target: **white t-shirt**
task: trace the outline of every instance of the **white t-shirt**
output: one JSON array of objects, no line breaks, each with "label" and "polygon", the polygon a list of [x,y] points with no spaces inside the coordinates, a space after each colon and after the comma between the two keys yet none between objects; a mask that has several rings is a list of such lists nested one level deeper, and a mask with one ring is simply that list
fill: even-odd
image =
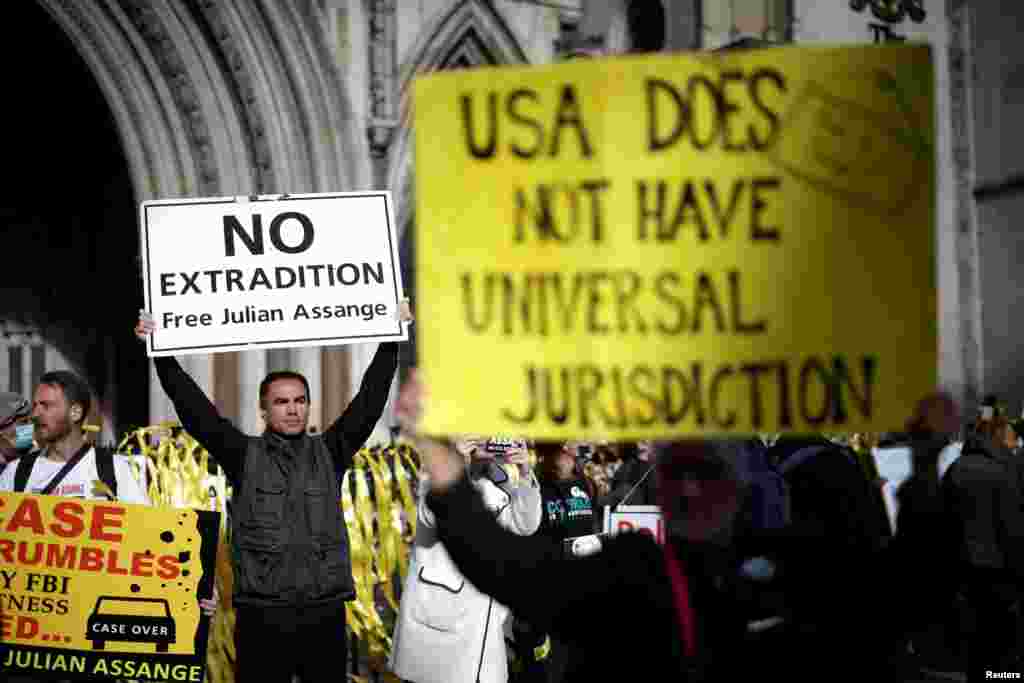
[{"label": "white t-shirt", "polygon": [[[106,500],[105,496],[93,494],[93,483],[99,480],[94,448],[89,451],[61,481],[51,494],[56,496],[80,498],[91,500]],[[114,472],[117,483],[117,500],[123,503],[149,505],[150,501],[142,483],[136,478],[127,457],[114,454]],[[25,493],[39,493],[65,465],[64,461],[52,460],[43,453],[37,457],[26,486]],[[0,491],[13,491],[15,474],[17,469],[17,460],[7,466],[0,477]]]}]

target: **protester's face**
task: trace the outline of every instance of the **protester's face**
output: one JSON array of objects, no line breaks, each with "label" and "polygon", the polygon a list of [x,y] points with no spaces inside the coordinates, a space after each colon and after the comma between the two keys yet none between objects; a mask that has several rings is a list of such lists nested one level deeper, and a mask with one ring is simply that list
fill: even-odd
[{"label": "protester's face", "polygon": [[638,459],[649,463],[653,455],[652,450],[652,443],[649,441],[640,441],[637,443],[638,449]]},{"label": "protester's face", "polygon": [[81,417],[81,407],[76,404],[69,404],[61,387],[52,385],[40,384],[35,391],[32,412],[32,418],[34,425],[34,438],[39,445],[44,447],[60,440],[70,433],[75,420]]},{"label": "protester's face", "polygon": [[307,398],[304,385],[300,380],[292,378],[274,380],[268,387],[264,401],[264,419],[271,430],[280,434],[293,435],[304,433],[307,429],[309,416]]},{"label": "protester's face", "polygon": [[546,477],[552,477],[556,479],[567,479],[572,475],[574,460],[570,444],[542,441],[535,444],[535,450],[542,469]]},{"label": "protester's face", "polygon": [[663,462],[659,460],[658,483],[659,498],[666,518],[668,534],[692,542],[710,541],[729,529],[732,525],[739,510],[740,496],[739,483],[725,464],[719,460],[701,453],[698,446],[686,451],[668,451]]},{"label": "protester's face", "polygon": [[575,457],[568,447],[563,447],[555,457],[555,470],[558,478],[563,480],[572,478],[575,473],[575,469],[576,461]]}]

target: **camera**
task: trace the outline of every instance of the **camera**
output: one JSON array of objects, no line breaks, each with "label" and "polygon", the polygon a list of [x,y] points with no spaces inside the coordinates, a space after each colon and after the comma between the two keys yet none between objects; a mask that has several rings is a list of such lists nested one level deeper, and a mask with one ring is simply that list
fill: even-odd
[{"label": "camera", "polygon": [[484,447],[485,451],[494,455],[495,458],[502,458],[510,451],[518,447],[525,447],[524,442],[514,439],[507,439],[493,438],[487,440]]},{"label": "camera", "polygon": [[607,538],[607,534],[602,533],[563,539],[562,546],[563,557],[568,558],[575,558],[586,557],[600,552],[603,548],[603,540]]}]

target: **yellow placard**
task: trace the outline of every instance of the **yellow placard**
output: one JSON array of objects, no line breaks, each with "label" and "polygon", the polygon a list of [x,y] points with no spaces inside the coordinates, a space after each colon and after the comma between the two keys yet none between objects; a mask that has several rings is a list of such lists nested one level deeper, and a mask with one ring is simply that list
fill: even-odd
[{"label": "yellow placard", "polygon": [[219,513],[172,509],[3,492],[0,501],[0,672],[46,678],[98,680],[121,679],[164,681],[203,681],[209,618],[201,614],[197,597],[211,597],[219,526]]},{"label": "yellow placard", "polygon": [[464,70],[421,77],[415,85],[419,361],[430,392],[423,425],[427,433],[516,433],[538,438],[650,438],[764,432],[885,431],[901,428],[915,401],[937,386],[933,73],[929,46],[789,47],[724,54],[677,54],[574,61],[546,67]]}]

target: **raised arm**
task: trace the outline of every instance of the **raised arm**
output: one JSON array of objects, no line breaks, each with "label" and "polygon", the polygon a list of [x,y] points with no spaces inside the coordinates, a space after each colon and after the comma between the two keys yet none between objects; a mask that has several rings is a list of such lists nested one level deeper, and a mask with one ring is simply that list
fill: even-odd
[{"label": "raised arm", "polygon": [[500,516],[498,521],[506,528],[520,535],[530,535],[536,532],[540,525],[542,513],[542,503],[539,484],[531,471],[510,491],[510,502]]},{"label": "raised arm", "polygon": [[[154,363],[161,386],[170,398],[185,430],[200,443],[223,468],[229,481],[236,485],[239,481],[247,445],[247,437],[228,420],[222,417],[205,394],[174,357],[156,357]],[[134,331],[137,338],[143,341],[156,329],[155,322],[146,311],[140,311],[139,319]]]},{"label": "raised arm", "polygon": [[603,552],[588,557],[568,558],[564,556],[561,542],[542,535],[520,536],[502,527],[489,511],[468,478],[464,477],[450,488],[433,490],[428,497],[428,504],[435,514],[437,533],[457,568],[472,584],[536,627],[564,641],[594,643],[613,639],[605,621],[590,618],[596,604],[626,623],[671,621],[671,603],[664,598],[671,594],[660,550],[653,540],[643,534],[624,534],[608,541]]},{"label": "raised arm", "polygon": [[[436,527],[441,539],[460,572],[484,593],[491,596],[531,623],[543,629],[559,630],[560,614],[571,622],[574,609],[587,603],[598,604],[608,592],[608,573],[589,565],[587,557],[569,561],[563,558],[561,544],[544,536],[522,536],[508,530],[497,520],[467,477],[442,492],[434,489],[426,501],[436,517]],[[578,624],[563,635],[572,638],[580,628]]]},{"label": "raised arm", "polygon": [[324,432],[323,437],[328,448],[332,454],[339,473],[344,471],[351,466],[353,456],[369,437],[382,414],[388,398],[393,377],[397,368],[398,356],[398,345],[394,341],[380,344],[370,365],[365,372],[358,392],[341,416]]},{"label": "raised arm", "polygon": [[472,482],[483,498],[485,506],[496,519],[501,527],[519,535],[527,536],[536,532],[540,524],[541,510],[541,498],[539,488],[535,480],[518,482],[515,486],[510,486],[507,481],[500,485],[485,476]]},{"label": "raised arm", "polygon": [[228,420],[220,415],[210,400],[174,357],[157,357],[154,361],[161,385],[173,403],[184,429],[204,447],[224,470],[229,480],[236,485],[240,479],[248,438]]}]

